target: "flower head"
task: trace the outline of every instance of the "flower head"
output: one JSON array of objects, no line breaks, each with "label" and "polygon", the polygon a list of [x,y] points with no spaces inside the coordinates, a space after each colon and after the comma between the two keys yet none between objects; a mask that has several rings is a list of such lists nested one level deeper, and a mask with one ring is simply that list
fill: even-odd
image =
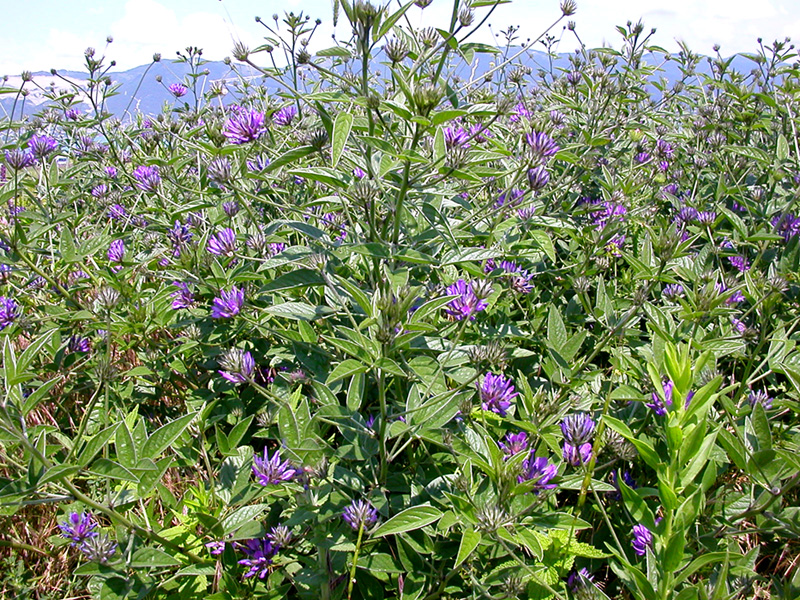
[{"label": "flower head", "polygon": [[208,542],[204,544],[207,549],[212,556],[217,556],[222,554],[225,550],[226,542],[222,540],[213,540],[215,541]]},{"label": "flower head", "polygon": [[476,282],[468,283],[462,279],[459,280],[446,288],[447,295],[453,295],[457,297],[450,301],[445,309],[446,313],[455,320],[462,320],[468,317],[471,321],[475,319],[475,313],[485,310],[489,304],[483,299],[478,297],[476,293]]},{"label": "flower head", "polygon": [[653,538],[652,534],[648,528],[641,524],[638,524],[633,527],[633,538],[632,545],[636,554],[640,556],[644,556],[648,547],[652,548]]},{"label": "flower head", "polygon": [[96,534],[83,540],[79,547],[80,551],[90,560],[102,564],[106,564],[114,555],[117,549],[117,545],[106,533],[98,535]]},{"label": "flower head", "polygon": [[281,108],[272,115],[272,120],[276,125],[283,126],[290,125],[297,113],[297,108],[293,105],[288,105],[288,106]]},{"label": "flower head", "polygon": [[16,171],[32,166],[36,162],[36,158],[30,150],[27,151],[17,148],[10,151],[5,151],[5,157],[7,165],[12,169]]},{"label": "flower head", "polygon": [[508,433],[505,437],[505,442],[499,442],[500,449],[507,455],[506,458],[527,450],[528,446],[528,437],[525,431],[514,434]]},{"label": "flower head", "polygon": [[529,169],[527,173],[528,182],[531,189],[537,191],[545,187],[550,179],[550,174],[543,165],[539,165],[539,166]]},{"label": "flower head", "polygon": [[592,444],[588,442],[580,445],[574,445],[564,442],[562,454],[564,461],[573,466],[579,466],[587,463],[591,460],[592,454]]},{"label": "flower head", "polygon": [[565,442],[574,446],[578,446],[590,440],[594,432],[595,427],[595,423],[587,413],[574,413],[566,416],[561,423],[561,429]]},{"label": "flower head", "polygon": [[181,256],[182,250],[191,242],[193,235],[187,224],[183,224],[176,220],[173,227],[166,233],[173,246],[173,256],[177,258]]},{"label": "flower head", "polygon": [[276,450],[271,458],[266,447],[263,454],[263,458],[259,456],[254,456],[252,469],[258,483],[264,486],[284,483],[291,480],[302,472],[293,466],[288,460],[281,462],[280,451]]},{"label": "flower head", "polygon": [[172,307],[175,310],[189,308],[194,302],[194,294],[190,290],[186,282],[175,281],[171,284],[178,289],[169,295],[173,298]]},{"label": "flower head", "polygon": [[240,108],[233,113],[231,117],[227,119],[223,130],[223,134],[230,143],[239,145],[253,141],[259,138],[265,129],[264,125],[265,115],[259,111]]},{"label": "flower head", "polygon": [[124,260],[125,248],[124,241],[121,239],[116,239],[111,243],[109,248],[107,254],[109,261],[116,263],[120,263]]},{"label": "flower head", "polygon": [[233,383],[244,383],[252,379],[255,369],[255,362],[250,352],[235,348],[226,352],[219,361],[221,369],[219,372],[222,377]]},{"label": "flower head", "polygon": [[168,90],[177,98],[184,96],[188,90],[186,86],[181,83],[173,83],[168,86]]},{"label": "flower head", "polygon": [[246,556],[246,558],[239,560],[238,564],[248,567],[249,569],[244,575],[244,579],[258,575],[259,579],[263,579],[272,571],[272,559],[278,550],[267,537],[260,539],[251,539],[237,546]]},{"label": "flower head", "polygon": [[17,302],[11,298],[8,298],[4,296],[0,296],[0,331],[1,331],[13,323],[21,315]]},{"label": "flower head", "polygon": [[547,134],[543,132],[533,132],[525,135],[525,140],[534,159],[543,163],[556,154],[560,149],[557,143]]},{"label": "flower head", "polygon": [[91,513],[77,512],[73,511],[67,515],[67,519],[58,524],[63,537],[71,540],[73,546],[81,543],[87,539],[99,535],[94,530],[97,525]]},{"label": "flower head", "polygon": [[32,155],[38,159],[40,159],[48,155],[57,150],[58,144],[54,138],[46,135],[40,135],[36,136],[32,136],[28,141],[28,148]]},{"label": "flower head", "polygon": [[511,407],[512,401],[518,394],[515,390],[511,380],[501,375],[496,375],[490,372],[486,374],[479,388],[482,409],[491,411],[505,417],[509,408]]},{"label": "flower head", "polygon": [[344,509],[342,516],[344,521],[354,530],[358,530],[362,527],[366,530],[377,522],[378,515],[376,510],[369,502],[362,500],[355,500]]},{"label": "flower head", "polygon": [[238,314],[244,304],[244,291],[234,285],[229,292],[221,291],[219,297],[215,297],[212,304],[212,308],[211,317],[216,319],[223,318],[230,318]]},{"label": "flower head", "polygon": [[531,449],[530,455],[522,462],[522,472],[518,477],[518,483],[529,481],[535,482],[534,489],[539,490],[556,488],[555,484],[549,484],[550,480],[557,474],[557,467],[549,462],[546,457],[535,457],[535,449]]},{"label": "flower head", "polygon": [[223,228],[208,239],[207,249],[209,253],[220,256],[233,257],[236,252],[236,235],[232,228]]},{"label": "flower head", "polygon": [[748,396],[749,403],[753,406],[760,404],[767,410],[771,409],[773,405],[773,400],[764,389],[761,390],[751,391]]},{"label": "flower head", "polygon": [[135,168],[132,174],[137,183],[136,185],[140,190],[148,192],[156,192],[161,181],[159,170],[157,166],[148,166],[144,165]]}]

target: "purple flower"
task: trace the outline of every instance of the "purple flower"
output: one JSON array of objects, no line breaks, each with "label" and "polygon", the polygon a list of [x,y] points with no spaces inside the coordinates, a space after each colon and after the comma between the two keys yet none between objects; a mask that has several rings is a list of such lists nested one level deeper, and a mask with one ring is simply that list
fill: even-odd
[{"label": "purple flower", "polygon": [[262,459],[259,455],[254,455],[252,469],[253,473],[258,483],[263,486],[274,485],[290,481],[302,472],[292,465],[288,460],[281,462],[280,451],[276,450],[274,454],[270,457],[265,447]]},{"label": "purple flower", "polygon": [[522,472],[518,477],[518,483],[529,481],[535,482],[534,489],[539,490],[556,488],[555,484],[549,484],[550,480],[557,474],[557,467],[549,462],[545,457],[535,457],[535,450],[531,449],[529,456],[522,462]]},{"label": "purple flower", "polygon": [[528,110],[524,102],[520,102],[514,107],[514,112],[510,115],[509,120],[512,122],[518,122],[522,118],[531,118],[534,114],[529,110]]},{"label": "purple flower", "polygon": [[13,269],[10,265],[6,264],[0,264],[0,284],[8,282],[9,276]]},{"label": "purple flower", "polygon": [[59,524],[62,536],[72,541],[72,546],[79,544],[87,539],[99,535],[94,530],[96,526],[93,516],[89,513],[79,513],[73,511],[67,515],[67,519]]},{"label": "purple flower", "polygon": [[116,221],[120,221],[124,219],[128,215],[126,208],[120,204],[116,203],[109,207],[108,213],[108,217]]},{"label": "purple flower", "polygon": [[445,311],[449,316],[458,321],[468,318],[471,320],[475,320],[475,313],[485,310],[489,304],[483,299],[478,297],[475,292],[477,282],[473,282],[469,285],[464,279],[461,279],[446,288],[447,295],[459,296],[449,302]]},{"label": "purple flower", "polygon": [[238,213],[240,209],[240,204],[236,201],[230,201],[223,203],[222,208],[225,213],[229,218],[233,218]]},{"label": "purple flower", "polygon": [[267,252],[267,255],[271,257],[276,255],[282,252],[286,249],[286,244],[282,242],[275,242],[273,243],[268,243],[266,248]]},{"label": "purple flower", "polygon": [[182,224],[178,221],[175,221],[173,228],[168,231],[167,235],[173,246],[173,256],[177,258],[181,255],[183,249],[191,242],[193,235],[188,225]]},{"label": "purple flower", "polygon": [[747,329],[746,324],[742,321],[734,317],[731,317],[731,323],[735,331],[740,334],[744,334]]},{"label": "purple flower", "polygon": [[43,158],[57,150],[59,144],[52,137],[45,135],[41,135],[37,136],[32,136],[28,142],[28,150],[38,159]]},{"label": "purple flower", "polygon": [[486,374],[479,388],[482,409],[498,413],[501,417],[505,417],[509,408],[511,407],[512,401],[518,394],[512,384],[512,380],[508,379],[501,375],[496,375],[490,372]]},{"label": "purple flower", "polygon": [[32,152],[30,151],[25,151],[18,148],[5,152],[5,158],[8,166],[17,171],[26,168],[35,164],[36,160]]},{"label": "purple flower", "polygon": [[546,186],[550,179],[550,174],[543,165],[539,165],[539,166],[529,169],[527,173],[528,182],[532,190],[537,191]]},{"label": "purple flower", "polygon": [[116,167],[112,166],[108,166],[106,167],[105,167],[104,171],[107,177],[111,179],[116,179],[118,173]]},{"label": "purple flower", "polygon": [[619,222],[624,222],[627,211],[626,207],[622,204],[606,201],[600,204],[600,210],[596,211],[592,214],[592,219],[594,224],[597,229],[603,229],[610,223],[614,221]]},{"label": "purple flower", "polygon": [[785,241],[800,233],[800,217],[797,217],[792,213],[777,214],[771,221],[772,224],[778,234],[782,235]]},{"label": "purple flower", "polygon": [[188,90],[186,86],[181,83],[173,83],[168,86],[168,90],[177,98],[184,96]]},{"label": "purple flower", "polygon": [[254,158],[246,160],[247,167],[249,171],[253,172],[257,172],[262,170],[266,168],[270,163],[270,159],[264,154],[260,154]]},{"label": "purple flower", "polygon": [[357,179],[363,179],[367,174],[364,170],[359,167],[355,167],[352,172],[352,175]]},{"label": "purple flower", "polygon": [[21,314],[18,304],[14,299],[3,296],[0,296],[0,331],[1,331],[13,323]]},{"label": "purple flower", "polygon": [[583,444],[592,438],[595,428],[595,423],[587,413],[574,413],[566,416],[561,423],[560,427],[566,443],[576,446]]},{"label": "purple flower", "polygon": [[683,286],[678,283],[673,284],[669,284],[665,286],[662,292],[663,297],[668,301],[672,301],[679,297],[683,297],[685,293]]},{"label": "purple flower", "polygon": [[644,556],[648,547],[652,547],[653,539],[652,534],[648,528],[641,524],[638,524],[633,527],[633,540],[632,545],[636,554],[640,556]]},{"label": "purple flower", "polygon": [[656,392],[652,393],[652,402],[645,405],[655,411],[655,414],[659,416],[665,415],[668,407],[672,405],[672,398],[674,385],[671,380],[665,378],[662,383],[664,399]]},{"label": "purple flower", "polygon": [[469,133],[476,142],[479,143],[486,141],[490,137],[492,137],[492,132],[484,125],[480,123],[476,123],[469,127]]},{"label": "purple flower", "polygon": [[469,145],[467,141],[469,138],[469,132],[462,127],[448,127],[443,130],[445,144],[448,149],[456,147],[464,147],[468,149]]},{"label": "purple flower", "polygon": [[253,141],[259,138],[265,129],[264,125],[265,115],[259,111],[240,108],[233,113],[231,117],[227,119],[223,130],[223,134],[230,143],[239,145]]},{"label": "purple flower", "polygon": [[227,542],[220,540],[216,540],[206,543],[205,546],[209,551],[212,556],[216,556],[221,555],[224,551]]},{"label": "purple flower", "polygon": [[713,225],[715,221],[717,216],[715,211],[703,211],[697,213],[696,217],[696,221],[700,224],[707,225]]},{"label": "purple flower", "polygon": [[272,120],[276,125],[283,126],[290,125],[297,113],[297,108],[293,105],[288,105],[288,106],[281,108],[272,115]]},{"label": "purple flower", "polygon": [[270,533],[266,535],[272,542],[274,547],[278,549],[289,546],[293,539],[292,531],[287,526],[279,524],[270,529]]},{"label": "purple flower", "polygon": [[255,370],[255,362],[250,352],[235,348],[226,352],[218,362],[222,370],[218,371],[223,378],[233,383],[243,383],[252,380]]},{"label": "purple flower", "polygon": [[376,510],[369,502],[362,500],[355,500],[343,510],[342,519],[354,530],[360,530],[361,528],[368,529],[377,522],[378,515]]},{"label": "purple flower", "polygon": [[212,254],[220,256],[233,257],[236,252],[236,236],[234,232],[231,228],[223,228],[209,239],[207,246],[207,250]]},{"label": "purple flower", "polygon": [[219,297],[215,297],[212,304],[212,308],[211,317],[215,319],[226,318],[231,318],[239,313],[244,303],[244,291],[234,286],[233,286],[229,292],[221,291]]},{"label": "purple flower", "polygon": [[137,183],[136,182],[136,187],[145,192],[156,192],[161,181],[159,170],[157,166],[148,166],[144,165],[135,168],[132,174]]},{"label": "purple flower", "polygon": [[748,396],[749,403],[753,406],[757,404],[761,404],[765,410],[771,409],[773,405],[773,400],[768,394],[765,390],[758,390],[756,391],[751,391]]},{"label": "purple flower", "polygon": [[257,575],[259,579],[263,579],[272,571],[272,559],[278,550],[267,537],[261,539],[252,539],[248,540],[242,544],[238,544],[239,549],[248,557],[240,560],[237,563],[250,569],[244,574],[244,578],[249,578]]},{"label": "purple flower", "polygon": [[672,144],[664,140],[660,139],[656,143],[656,152],[661,156],[667,159],[671,160],[674,156],[675,150]]},{"label": "purple flower", "polygon": [[107,253],[108,258],[111,262],[120,263],[123,261],[125,252],[125,247],[123,239],[116,239],[111,243]]},{"label": "purple flower", "polygon": [[525,140],[529,148],[531,154],[534,160],[539,161],[543,163],[556,154],[560,149],[557,143],[547,134],[543,132],[533,132],[525,135]]},{"label": "purple flower", "polygon": [[501,450],[507,455],[506,458],[527,450],[528,446],[528,437],[525,431],[516,434],[508,433],[505,438],[505,442],[499,442],[498,444]]},{"label": "purple flower", "polygon": [[90,339],[76,335],[72,335],[69,340],[67,350],[70,353],[74,353],[79,352],[88,353],[91,348]]},{"label": "purple flower", "polygon": [[508,192],[502,192],[495,203],[495,208],[499,208],[503,206],[509,206],[513,207],[517,206],[521,203],[525,193],[522,189],[513,189]]},{"label": "purple flower", "polygon": [[652,159],[651,155],[647,152],[639,152],[639,153],[635,155],[634,160],[638,163],[640,164],[644,164],[648,162]]},{"label": "purple flower", "polygon": [[592,456],[592,452],[593,448],[591,443],[585,443],[577,446],[564,442],[562,454],[564,461],[573,466],[579,466],[588,463]]},{"label": "purple flower", "polygon": [[173,298],[172,307],[174,310],[189,308],[194,302],[194,294],[190,291],[187,283],[178,281],[174,281],[172,285],[178,288],[177,291],[171,293],[169,297]]}]

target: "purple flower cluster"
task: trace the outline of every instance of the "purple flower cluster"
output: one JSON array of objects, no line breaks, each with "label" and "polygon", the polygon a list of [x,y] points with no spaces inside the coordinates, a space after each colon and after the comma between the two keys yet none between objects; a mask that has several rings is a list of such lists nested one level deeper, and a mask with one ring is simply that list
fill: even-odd
[{"label": "purple flower cluster", "polygon": [[239,313],[244,304],[244,291],[234,286],[228,291],[221,291],[219,296],[213,299],[211,317],[215,319],[227,318],[231,318]]},{"label": "purple flower cluster", "polygon": [[233,383],[243,383],[252,380],[255,370],[255,362],[250,352],[235,348],[226,352],[219,361],[220,370],[218,371],[223,378]]},{"label": "purple flower cluster", "polygon": [[522,472],[517,478],[519,483],[531,481],[535,483],[534,490],[554,489],[557,485],[548,483],[557,475],[557,467],[549,462],[546,457],[535,457],[535,450],[531,449],[529,456],[522,462]]},{"label": "purple flower cluster", "polygon": [[788,241],[793,237],[800,234],[800,218],[793,213],[782,213],[773,217],[771,222],[776,232],[782,236],[786,242]]},{"label": "purple flower cluster", "polygon": [[73,546],[80,544],[89,538],[99,535],[94,529],[97,525],[93,517],[90,513],[78,512],[73,511],[67,515],[67,519],[59,524],[62,536],[72,541]]},{"label": "purple flower cluster", "polygon": [[609,223],[616,222],[624,222],[627,214],[627,209],[623,204],[608,201],[599,202],[599,209],[592,214],[593,225],[598,229],[604,229]]},{"label": "purple flower cluster", "polygon": [[18,171],[31,166],[35,164],[36,158],[30,150],[27,151],[18,148],[5,152],[5,156],[6,164],[13,170]]},{"label": "purple flower cluster", "polygon": [[237,251],[236,242],[236,233],[230,228],[224,228],[209,238],[207,246],[208,252],[218,256],[233,257]]},{"label": "purple flower cluster", "polygon": [[[454,320],[460,321],[468,318],[473,321],[476,317],[475,314],[488,308],[488,303],[483,297],[479,297],[476,293],[476,289],[481,288],[480,283],[475,281],[468,283],[464,279],[460,279],[446,288],[447,295],[458,296],[450,301],[445,309],[446,314]],[[488,292],[491,293],[491,287]]]},{"label": "purple flower cluster", "polygon": [[[672,406],[673,402],[674,383],[665,377],[662,382],[663,395],[663,399],[657,392],[653,392],[651,396],[652,399],[650,403],[646,403],[646,406],[654,411],[656,415],[661,416],[665,415],[668,408]],[[684,408],[688,407],[694,395],[694,391],[689,391],[684,404]]]},{"label": "purple flower cluster", "polygon": [[366,530],[373,526],[377,521],[378,515],[377,511],[368,501],[360,500],[353,500],[344,510],[342,516],[343,520],[353,529],[357,531],[362,528]]},{"label": "purple flower cluster", "polygon": [[149,166],[143,165],[135,168],[132,174],[133,178],[136,180],[136,187],[145,192],[156,192],[161,181],[160,173],[157,166]]},{"label": "purple flower cluster", "polygon": [[632,546],[636,554],[643,557],[646,553],[648,547],[652,548],[653,540],[652,534],[648,528],[641,524],[638,524],[633,527],[633,537]]},{"label": "purple flower cluster", "polygon": [[484,377],[479,389],[482,410],[492,411],[504,418],[517,394],[510,378],[507,378],[502,375],[489,372]]},{"label": "purple flower cluster", "polygon": [[172,244],[174,257],[179,258],[184,250],[191,242],[193,235],[187,224],[183,224],[176,220],[173,227],[167,232],[167,236]]},{"label": "purple flower cluster", "polygon": [[525,139],[530,153],[534,161],[544,164],[561,149],[558,145],[547,133],[534,131],[525,135]]},{"label": "purple flower cluster", "polygon": [[181,83],[173,83],[168,86],[168,90],[177,98],[181,98],[186,94],[188,90],[186,86]]},{"label": "purple flower cluster", "polygon": [[528,436],[524,431],[515,434],[511,433],[506,434],[504,442],[499,442],[498,444],[500,448],[506,456],[505,459],[522,452],[528,449]]},{"label": "purple flower cluster", "polygon": [[293,105],[288,105],[275,112],[272,116],[272,122],[279,126],[289,126],[297,113],[297,108]]},{"label": "purple flower cluster", "polygon": [[46,135],[40,135],[36,136],[32,136],[28,141],[28,149],[36,159],[41,159],[56,151],[58,148],[58,142],[53,138]]},{"label": "purple flower cluster", "polygon": [[21,314],[19,306],[15,300],[4,296],[0,296],[0,331],[11,325]]},{"label": "purple flower cluster", "polygon": [[263,458],[259,456],[254,456],[252,470],[255,477],[258,483],[263,486],[274,485],[290,481],[302,472],[295,467],[287,460],[282,462],[280,455],[280,451],[276,450],[270,458],[267,448],[265,448],[263,454]]},{"label": "purple flower cluster", "polygon": [[246,109],[240,107],[234,111],[232,115],[227,119],[223,130],[223,134],[228,141],[233,144],[239,145],[254,141],[260,137],[265,129],[265,115],[259,111]]},{"label": "purple flower cluster", "polygon": [[443,130],[445,145],[449,150],[455,147],[461,147],[468,148],[469,146],[468,140],[470,136],[469,132],[462,127],[448,127]]},{"label": "purple flower cluster", "polygon": [[190,290],[188,285],[186,282],[174,281],[172,285],[179,289],[170,294],[170,296],[173,300],[172,304],[172,308],[176,310],[188,308],[194,303],[194,294]]},{"label": "purple flower cluster", "polygon": [[561,424],[561,428],[564,440],[563,451],[563,457],[566,462],[573,466],[578,466],[588,463],[592,456],[592,445],[589,440],[592,438],[595,428],[595,423],[587,413],[573,413],[565,417]]},{"label": "purple flower cluster", "polygon": [[243,543],[238,544],[238,548],[246,555],[246,558],[239,560],[238,564],[248,567],[248,571],[244,574],[244,578],[249,578],[257,575],[259,579],[263,579],[272,571],[272,559],[277,552],[278,548],[267,538],[253,539],[247,540]]}]

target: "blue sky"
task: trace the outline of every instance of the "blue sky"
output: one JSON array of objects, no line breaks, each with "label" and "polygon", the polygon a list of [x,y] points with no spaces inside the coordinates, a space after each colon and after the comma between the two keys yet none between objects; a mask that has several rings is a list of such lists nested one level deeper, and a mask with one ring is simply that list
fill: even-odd
[{"label": "blue sky", "polygon": [[[203,47],[205,58],[219,59],[229,55],[234,39],[239,38],[253,48],[261,43],[266,32],[253,18],[257,15],[269,21],[273,13],[301,10],[324,22],[310,47],[317,49],[332,45],[331,0],[128,0],[0,0],[0,74],[18,75],[22,70],[39,70],[80,68],[84,49],[90,46],[116,60],[119,69],[125,69],[149,62],[154,52],[160,52],[165,59],[174,58],[176,50],[192,45]],[[757,36],[769,41],[800,33],[800,0],[600,0],[577,0],[576,30],[587,45],[594,46],[607,42],[618,47],[620,40],[613,27],[642,17],[647,28],[657,27],[655,41],[669,50],[677,49],[676,39],[685,40],[696,52],[709,53],[714,42],[722,45],[722,55],[755,50]],[[485,28],[477,41],[492,43],[492,36],[512,25],[519,25],[522,39],[538,36],[560,13],[557,0],[515,0],[495,10],[489,19],[492,29]],[[409,13],[412,25],[446,25],[453,0],[435,0],[424,12],[415,7]],[[575,39],[560,26],[551,32],[561,39],[559,51],[570,51],[576,47]],[[341,38],[348,38],[347,26],[340,22],[335,32]],[[105,40],[110,34],[115,40],[107,49]]]}]

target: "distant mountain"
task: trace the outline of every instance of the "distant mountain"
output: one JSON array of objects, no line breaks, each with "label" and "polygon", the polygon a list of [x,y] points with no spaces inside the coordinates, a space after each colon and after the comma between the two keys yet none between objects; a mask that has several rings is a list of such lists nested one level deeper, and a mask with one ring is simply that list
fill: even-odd
[{"label": "distant mountain", "polygon": [[[150,64],[123,71],[107,73],[113,84],[118,86],[116,95],[108,100],[105,109],[120,118],[127,119],[137,112],[148,115],[160,113],[164,107],[194,101],[190,94],[176,100],[166,87],[173,83],[185,81],[189,72],[188,64],[166,61]],[[18,119],[21,115],[30,116],[40,112],[48,102],[46,91],[54,88],[66,92],[75,90],[69,83],[78,84],[86,80],[87,74],[75,71],[58,71],[58,77],[46,72],[33,73],[33,81],[26,84],[27,96],[17,100],[14,117]],[[220,61],[212,61],[203,65],[202,70],[208,70],[208,75],[198,78],[198,91],[205,92],[215,82],[222,82],[228,91],[235,92],[241,76],[255,84],[264,85],[270,94],[279,90],[278,84],[261,76],[259,72],[246,65],[236,65],[239,76],[231,67]],[[521,55],[517,62],[530,67],[535,74],[540,69],[557,72],[569,68],[569,54],[564,53],[552,58],[543,52],[532,50]],[[473,64],[469,66],[462,61],[455,73],[463,79],[481,76],[503,59],[503,54],[476,53]],[[663,77],[670,82],[679,79],[680,72],[675,61],[669,61],[661,65]],[[16,93],[6,93],[0,96],[0,116],[9,116],[15,101]],[[747,72],[753,68],[753,63],[741,56],[735,56],[732,66],[736,70]],[[19,89],[22,79],[18,76],[9,78],[4,87],[8,89]],[[709,73],[710,69],[705,58],[697,65],[700,72]],[[375,70],[383,76],[388,76],[388,67],[376,63]],[[92,107],[85,97],[77,109],[88,110]],[[663,62],[663,57],[649,57],[650,61]],[[236,95],[229,93],[223,102],[227,103]],[[512,48],[507,55],[513,55],[518,49]]]}]

